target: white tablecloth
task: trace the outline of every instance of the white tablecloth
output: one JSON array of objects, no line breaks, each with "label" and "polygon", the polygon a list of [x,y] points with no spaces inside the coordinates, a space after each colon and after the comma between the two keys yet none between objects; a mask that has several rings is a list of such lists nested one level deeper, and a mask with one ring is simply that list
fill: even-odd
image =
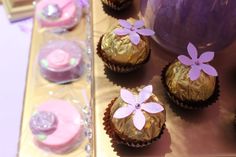
[{"label": "white tablecloth", "polygon": [[0,5],[0,55],[1,53],[0,69],[1,75],[0,80],[1,84],[0,91],[0,125],[0,134],[1,138],[0,143],[0,157],[15,157],[17,153],[17,147],[18,141],[23,103],[26,75],[31,35],[32,23],[32,19],[30,19],[14,23],[13,24],[8,21],[7,16],[4,10],[3,6]]}]

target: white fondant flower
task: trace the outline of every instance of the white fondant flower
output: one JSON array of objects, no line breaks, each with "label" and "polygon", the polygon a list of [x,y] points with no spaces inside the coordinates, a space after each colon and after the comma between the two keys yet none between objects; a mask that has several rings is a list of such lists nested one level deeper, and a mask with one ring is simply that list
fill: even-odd
[{"label": "white fondant flower", "polygon": [[164,110],[163,106],[155,102],[151,102],[145,103],[150,97],[152,94],[153,89],[152,85],[148,85],[141,90],[138,95],[134,95],[129,91],[125,89],[121,89],[120,93],[121,97],[122,100],[128,104],[128,105],[124,107],[121,107],[115,111],[113,118],[121,119],[127,117],[133,113],[134,114],[133,121],[134,126],[139,130],[142,130],[145,125],[146,121],[143,111],[153,114],[160,112]]}]

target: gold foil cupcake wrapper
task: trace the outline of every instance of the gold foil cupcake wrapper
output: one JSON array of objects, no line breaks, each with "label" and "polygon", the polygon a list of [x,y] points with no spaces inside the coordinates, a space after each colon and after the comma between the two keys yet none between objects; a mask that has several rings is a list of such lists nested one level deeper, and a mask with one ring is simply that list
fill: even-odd
[{"label": "gold foil cupcake wrapper", "polygon": [[142,62],[138,64],[121,64],[114,62],[110,61],[106,56],[105,52],[101,49],[101,44],[103,36],[102,36],[99,41],[97,47],[97,52],[98,56],[102,59],[105,65],[106,66],[111,70],[115,72],[122,73],[126,73],[136,70],[142,66],[144,64],[148,62],[150,58],[151,50],[149,50],[149,53],[147,58]]},{"label": "gold foil cupcake wrapper", "polygon": [[128,140],[124,140],[121,138],[127,139],[127,137],[126,137],[123,135],[121,135],[125,137],[120,138],[116,133],[115,134],[114,128],[110,119],[110,111],[113,104],[117,98],[116,98],[112,100],[106,109],[104,115],[103,121],[104,128],[106,132],[106,134],[108,134],[111,139],[112,144],[122,144],[130,147],[139,148],[145,147],[151,144],[155,141],[156,141],[160,138],[163,133],[165,128],[165,124],[162,126],[160,134],[156,137],[153,138],[153,139],[146,141]]},{"label": "gold foil cupcake wrapper", "polygon": [[217,76],[216,79],[215,89],[212,95],[207,100],[203,101],[189,101],[187,100],[183,101],[179,99],[174,95],[171,93],[166,83],[166,79],[165,74],[167,70],[171,63],[170,63],[164,67],[161,73],[161,80],[164,87],[166,93],[165,93],[167,97],[170,101],[173,104],[181,107],[185,109],[195,110],[198,109],[202,109],[211,105],[217,101],[220,95],[220,90],[219,79]]},{"label": "gold foil cupcake wrapper", "polygon": [[101,0],[104,6],[112,9],[116,11],[120,11],[125,9],[131,5],[132,4],[132,0],[128,0],[124,2],[123,2],[120,4],[116,4],[111,0]]}]

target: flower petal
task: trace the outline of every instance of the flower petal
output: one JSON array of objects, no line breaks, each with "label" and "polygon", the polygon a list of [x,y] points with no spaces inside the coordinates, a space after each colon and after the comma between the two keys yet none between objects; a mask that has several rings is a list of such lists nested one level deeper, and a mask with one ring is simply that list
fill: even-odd
[{"label": "flower petal", "polygon": [[134,27],[138,29],[139,28],[140,28],[144,26],[144,22],[141,20],[139,20],[134,23]]},{"label": "flower petal", "polygon": [[126,35],[130,33],[130,30],[129,30],[125,28],[118,28],[114,30],[114,33],[117,35]]},{"label": "flower petal", "polygon": [[218,74],[215,68],[208,64],[202,64],[200,65],[203,71],[207,74],[211,76],[218,76]]},{"label": "flower petal", "polygon": [[132,26],[128,21],[120,19],[121,20],[118,20],[120,25],[125,28],[130,29]]},{"label": "flower petal", "polygon": [[134,95],[129,91],[125,89],[121,89],[120,91],[120,95],[123,101],[129,104],[134,105],[136,104],[136,99]]},{"label": "flower petal", "polygon": [[189,72],[189,76],[192,81],[197,80],[198,79],[200,75],[201,69],[199,66],[194,65],[192,66],[191,67],[191,68]]},{"label": "flower petal", "polygon": [[130,36],[129,34],[130,39],[133,44],[138,45],[138,44],[140,41],[140,36],[135,32],[130,32]]},{"label": "flower petal", "polygon": [[138,31],[136,32],[144,36],[151,36],[155,34],[156,33],[152,30],[148,29],[139,29],[135,30]]},{"label": "flower petal", "polygon": [[204,63],[209,62],[212,60],[213,60],[214,56],[214,52],[207,51],[209,52],[206,52],[202,54],[201,55],[199,58],[200,62]]},{"label": "flower petal", "polygon": [[141,110],[136,110],[134,114],[133,121],[134,126],[139,130],[142,130],[145,124],[145,120],[146,122],[145,117]]},{"label": "flower petal", "polygon": [[178,60],[183,64],[189,66],[193,64],[193,61],[188,57],[184,55],[180,55],[179,57],[178,55]]},{"label": "flower petal", "polygon": [[142,109],[149,113],[156,113],[160,112],[164,110],[163,106],[157,103],[153,102],[148,102],[150,103],[144,103],[141,105],[141,109]]},{"label": "flower petal", "polygon": [[121,107],[115,111],[114,115],[113,116],[114,118],[121,119],[127,117],[134,111],[134,107],[130,105],[123,107]]},{"label": "flower petal", "polygon": [[145,87],[139,92],[138,103],[141,104],[147,100],[152,94],[153,89],[152,85],[149,85]]},{"label": "flower petal", "polygon": [[89,7],[89,3],[88,0],[79,0],[79,1],[83,7],[89,8],[87,7]]},{"label": "flower petal", "polygon": [[191,43],[189,43],[187,47],[188,52],[190,56],[193,60],[194,62],[196,60],[198,56],[198,52],[195,46]]}]

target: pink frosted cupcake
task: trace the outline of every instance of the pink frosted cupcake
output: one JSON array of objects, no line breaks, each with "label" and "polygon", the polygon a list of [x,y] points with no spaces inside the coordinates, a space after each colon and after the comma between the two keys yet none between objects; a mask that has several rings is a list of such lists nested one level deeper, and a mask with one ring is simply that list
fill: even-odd
[{"label": "pink frosted cupcake", "polygon": [[36,8],[36,12],[37,18],[39,22],[42,27],[63,29],[68,29],[73,27],[77,24],[81,17],[82,13],[82,7],[81,3],[76,3],[76,1],[74,0],[42,0],[37,4]]},{"label": "pink frosted cupcake", "polygon": [[41,50],[39,54],[38,59],[39,64],[41,73],[47,80],[58,83],[66,83],[71,81],[77,78],[81,75],[82,71],[82,50],[79,45],[75,42],[67,41],[53,41],[48,44],[43,48]]},{"label": "pink frosted cupcake", "polygon": [[37,110],[35,114],[31,117],[30,124],[30,128],[34,137],[35,144],[39,147],[47,151],[53,152],[59,154],[66,153],[73,150],[79,143],[81,139],[83,129],[82,118],[76,108],[69,103],[65,101],[61,100],[50,100],[40,105]]}]

